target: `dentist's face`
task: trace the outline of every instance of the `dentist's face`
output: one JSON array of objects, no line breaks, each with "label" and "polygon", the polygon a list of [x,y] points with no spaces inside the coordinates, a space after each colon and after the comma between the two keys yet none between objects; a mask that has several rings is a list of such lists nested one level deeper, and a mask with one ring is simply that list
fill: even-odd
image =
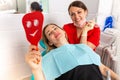
[{"label": "dentist's face", "polygon": [[65,33],[66,32],[57,26],[55,25],[50,25],[46,27],[48,28],[45,29],[45,34],[47,38],[49,41],[50,42],[54,44],[60,43],[59,42],[60,40],[64,38],[66,38]]},{"label": "dentist's face", "polygon": [[69,13],[71,18],[75,26],[78,27],[81,25],[83,25],[84,21],[85,22],[87,14],[87,10],[85,10],[81,8],[72,6],[71,8],[70,6]]}]

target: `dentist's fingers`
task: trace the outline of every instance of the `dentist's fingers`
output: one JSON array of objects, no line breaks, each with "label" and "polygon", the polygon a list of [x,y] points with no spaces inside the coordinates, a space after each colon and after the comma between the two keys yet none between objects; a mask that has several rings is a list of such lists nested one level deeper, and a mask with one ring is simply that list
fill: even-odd
[{"label": "dentist's fingers", "polygon": [[91,29],[93,29],[95,24],[95,20],[92,20],[88,21],[89,22],[85,25]]}]

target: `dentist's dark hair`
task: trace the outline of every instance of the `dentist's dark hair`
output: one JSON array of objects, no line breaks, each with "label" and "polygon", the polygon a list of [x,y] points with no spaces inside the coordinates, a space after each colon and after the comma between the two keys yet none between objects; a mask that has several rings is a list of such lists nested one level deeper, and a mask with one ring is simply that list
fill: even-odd
[{"label": "dentist's dark hair", "polygon": [[32,2],[31,5],[31,11],[41,11],[42,12],[43,11],[42,6],[43,5],[41,5],[37,2]]},{"label": "dentist's dark hair", "polygon": [[[74,1],[70,4],[68,8],[68,13],[71,7],[76,7],[84,9],[85,11],[89,11],[88,10],[85,4],[81,1],[75,0],[77,1]],[[69,12],[69,14],[70,14],[70,13]]]}]

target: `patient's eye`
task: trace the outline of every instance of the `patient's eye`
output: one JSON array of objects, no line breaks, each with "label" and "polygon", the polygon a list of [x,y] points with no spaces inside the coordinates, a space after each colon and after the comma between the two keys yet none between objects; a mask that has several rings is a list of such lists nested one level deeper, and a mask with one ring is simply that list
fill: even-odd
[{"label": "patient's eye", "polygon": [[58,27],[54,26],[53,26],[51,31],[48,32],[48,34],[50,37],[52,33],[53,34],[56,29],[57,31]]},{"label": "patient's eye", "polygon": [[56,30],[58,28],[56,27],[53,29]]},{"label": "patient's eye", "polygon": [[48,35],[49,36],[53,33],[51,32],[49,32]]}]

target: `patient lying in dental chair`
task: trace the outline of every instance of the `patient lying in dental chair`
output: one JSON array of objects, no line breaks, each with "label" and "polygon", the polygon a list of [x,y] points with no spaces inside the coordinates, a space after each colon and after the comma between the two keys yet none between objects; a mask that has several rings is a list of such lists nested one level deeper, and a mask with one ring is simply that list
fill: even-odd
[{"label": "patient lying in dental chair", "polygon": [[35,80],[72,80],[103,80],[102,75],[105,76],[107,76],[106,71],[110,71],[111,75],[110,75],[112,79],[118,80],[119,78],[117,74],[112,71],[112,70],[105,66],[101,63],[100,56],[93,51],[90,47],[84,44],[69,44],[65,35],[65,34],[64,30],[59,27],[55,24],[49,24],[45,26],[43,30],[43,40],[45,40],[46,45],[50,47],[47,47],[48,51],[43,57],[40,55],[40,51],[35,51],[36,47],[32,45],[29,49],[29,50],[26,56],[26,62],[28,63],[32,70],[33,74],[35,78]]}]

